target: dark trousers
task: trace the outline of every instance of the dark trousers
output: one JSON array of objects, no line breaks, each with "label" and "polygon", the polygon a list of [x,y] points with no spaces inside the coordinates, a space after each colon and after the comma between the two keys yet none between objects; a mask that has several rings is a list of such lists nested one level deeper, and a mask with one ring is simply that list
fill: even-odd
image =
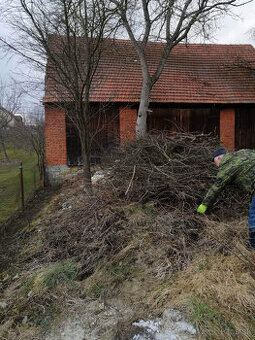
[{"label": "dark trousers", "polygon": [[250,243],[251,247],[255,248],[255,198],[253,195],[253,197],[250,204],[249,215],[248,222],[250,238]]}]

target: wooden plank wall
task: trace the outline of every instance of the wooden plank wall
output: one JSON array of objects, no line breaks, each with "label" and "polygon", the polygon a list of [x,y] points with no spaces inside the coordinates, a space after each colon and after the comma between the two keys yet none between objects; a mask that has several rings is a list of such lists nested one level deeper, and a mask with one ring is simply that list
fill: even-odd
[{"label": "wooden plank wall", "polygon": [[240,149],[244,148],[255,149],[255,106],[241,106],[236,108],[235,132],[235,149]]},{"label": "wooden plank wall", "polygon": [[213,133],[218,136],[219,132],[219,108],[213,107],[207,108],[203,107],[181,108],[167,107],[156,108],[158,107],[152,108],[152,112],[149,113],[148,122],[148,130],[164,131],[177,132],[175,131],[190,132]]},{"label": "wooden plank wall", "polygon": [[[147,123],[148,127],[148,131],[168,131],[172,132],[181,131],[188,132],[211,133],[219,136],[219,122],[220,112],[219,107],[173,107],[155,106],[149,114]],[[90,127],[93,136],[92,151],[92,157],[97,157],[101,151],[111,147],[119,143],[119,109],[117,105],[106,108],[95,107],[95,113],[97,109],[99,113],[91,120]],[[80,148],[78,136],[75,130],[70,123],[67,123],[67,151],[69,159],[78,159],[80,154]]]}]

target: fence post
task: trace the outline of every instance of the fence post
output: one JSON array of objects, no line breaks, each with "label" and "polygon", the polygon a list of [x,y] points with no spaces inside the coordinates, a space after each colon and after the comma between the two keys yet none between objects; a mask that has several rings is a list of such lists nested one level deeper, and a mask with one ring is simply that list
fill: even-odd
[{"label": "fence post", "polygon": [[20,182],[21,196],[22,208],[24,211],[24,191],[23,176],[23,166],[21,161],[19,168],[20,170]]},{"label": "fence post", "polygon": [[32,168],[33,174],[34,188],[35,191],[37,189],[36,182],[36,168],[34,167]]}]

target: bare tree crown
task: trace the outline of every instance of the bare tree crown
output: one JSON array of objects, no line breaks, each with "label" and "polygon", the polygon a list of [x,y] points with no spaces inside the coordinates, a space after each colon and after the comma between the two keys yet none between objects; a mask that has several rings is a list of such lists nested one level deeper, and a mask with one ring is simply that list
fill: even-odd
[{"label": "bare tree crown", "polygon": [[[188,40],[192,34],[207,37],[213,26],[219,17],[229,12],[231,8],[243,5],[245,2],[241,0],[170,0],[166,1],[158,0],[110,0],[112,10],[118,16],[121,23],[124,27],[133,45],[140,60],[143,78],[143,83],[141,91],[141,98],[138,113],[136,127],[136,135],[138,138],[144,136],[146,132],[147,113],[149,108],[150,94],[153,86],[159,78],[173,47],[179,43]],[[151,71],[148,66],[146,54],[146,48],[149,41],[156,41],[165,43],[161,56],[155,62],[155,68]]]}]

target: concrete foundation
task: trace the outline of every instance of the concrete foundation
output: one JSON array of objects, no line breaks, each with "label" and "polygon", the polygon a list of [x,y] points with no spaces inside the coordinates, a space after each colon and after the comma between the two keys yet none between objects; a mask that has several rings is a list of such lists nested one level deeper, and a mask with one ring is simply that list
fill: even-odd
[{"label": "concrete foundation", "polygon": [[71,170],[69,167],[65,165],[60,165],[62,166],[47,166],[46,169],[46,185],[50,185],[55,186],[53,185],[58,185],[62,184],[65,179],[66,179],[68,175],[70,175]]}]

